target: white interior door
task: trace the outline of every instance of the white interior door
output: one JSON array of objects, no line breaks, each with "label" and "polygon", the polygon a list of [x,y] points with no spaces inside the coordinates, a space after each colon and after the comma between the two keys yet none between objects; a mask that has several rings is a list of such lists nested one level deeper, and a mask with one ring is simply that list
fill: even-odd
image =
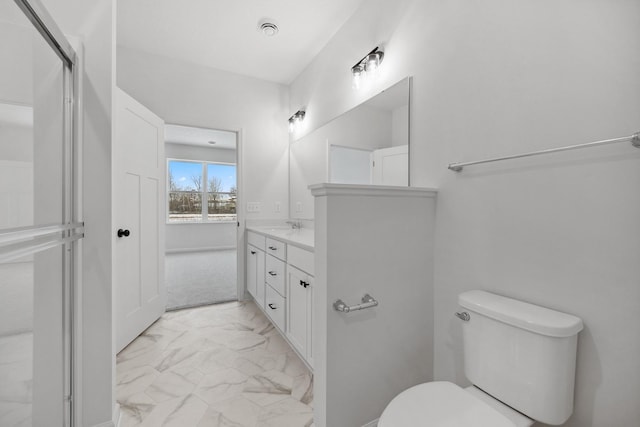
[{"label": "white interior door", "polygon": [[373,185],[403,186],[408,186],[408,145],[386,148],[373,151]]},{"label": "white interior door", "polygon": [[113,164],[114,176],[114,272],[116,339],[117,353],[121,350],[164,313],[166,304],[166,289],[164,275],[164,206],[165,194],[164,121],[124,92],[116,89],[116,116]]}]

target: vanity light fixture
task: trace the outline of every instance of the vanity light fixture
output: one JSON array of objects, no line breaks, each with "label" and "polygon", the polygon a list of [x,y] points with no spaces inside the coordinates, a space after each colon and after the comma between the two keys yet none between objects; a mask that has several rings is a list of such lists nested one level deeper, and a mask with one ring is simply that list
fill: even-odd
[{"label": "vanity light fixture", "polygon": [[375,47],[371,52],[366,55],[351,68],[353,79],[353,85],[356,90],[361,86],[362,82],[367,75],[372,75],[379,67],[384,57],[384,52],[379,47]]},{"label": "vanity light fixture", "polygon": [[304,110],[299,110],[288,119],[289,127],[289,132],[291,133],[298,129],[301,125],[302,121],[304,120],[305,114],[306,114]]}]

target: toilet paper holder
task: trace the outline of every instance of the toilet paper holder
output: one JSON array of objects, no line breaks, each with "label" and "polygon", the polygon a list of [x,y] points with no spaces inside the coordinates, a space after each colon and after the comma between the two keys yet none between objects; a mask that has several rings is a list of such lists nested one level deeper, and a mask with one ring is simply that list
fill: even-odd
[{"label": "toilet paper holder", "polygon": [[375,300],[372,296],[367,293],[361,298],[361,303],[356,305],[350,306],[346,305],[341,299],[336,300],[333,305],[334,309],[337,311],[348,313],[348,312],[360,310],[377,306],[379,304],[377,300]]}]

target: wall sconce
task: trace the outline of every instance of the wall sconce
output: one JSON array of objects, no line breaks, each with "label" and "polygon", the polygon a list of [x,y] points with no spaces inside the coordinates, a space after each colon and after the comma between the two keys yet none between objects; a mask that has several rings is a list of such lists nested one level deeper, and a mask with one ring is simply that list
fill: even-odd
[{"label": "wall sconce", "polygon": [[298,110],[297,112],[288,119],[289,127],[289,132],[292,133],[300,128],[303,120],[304,120],[305,114],[306,114],[304,110]]},{"label": "wall sconce", "polygon": [[353,78],[353,87],[357,90],[362,84],[362,83],[367,76],[375,75],[375,72],[380,65],[384,57],[384,52],[377,47],[375,47],[372,51],[365,56],[352,67],[351,70]]}]

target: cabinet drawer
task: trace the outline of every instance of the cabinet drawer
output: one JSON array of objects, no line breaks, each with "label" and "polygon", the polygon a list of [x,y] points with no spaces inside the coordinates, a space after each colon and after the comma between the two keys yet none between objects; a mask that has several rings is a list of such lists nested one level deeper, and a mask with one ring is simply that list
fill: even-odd
[{"label": "cabinet drawer", "polygon": [[272,286],[280,295],[285,296],[285,280],[286,268],[284,262],[272,256],[267,255],[266,259],[265,280],[268,284]]},{"label": "cabinet drawer", "polygon": [[247,240],[248,244],[255,246],[255,247],[264,251],[265,249],[265,245],[266,237],[262,235],[249,231],[247,233]]},{"label": "cabinet drawer", "polygon": [[280,241],[270,238],[266,238],[266,253],[270,254],[282,260],[286,260],[286,244]]},{"label": "cabinet drawer", "polygon": [[309,274],[314,275],[314,253],[300,248],[292,245],[288,245],[287,252],[287,260],[288,264],[292,265]]},{"label": "cabinet drawer", "polygon": [[277,292],[270,286],[266,284],[265,306],[265,310],[267,314],[278,328],[282,331],[286,330],[285,329],[285,298]]}]

